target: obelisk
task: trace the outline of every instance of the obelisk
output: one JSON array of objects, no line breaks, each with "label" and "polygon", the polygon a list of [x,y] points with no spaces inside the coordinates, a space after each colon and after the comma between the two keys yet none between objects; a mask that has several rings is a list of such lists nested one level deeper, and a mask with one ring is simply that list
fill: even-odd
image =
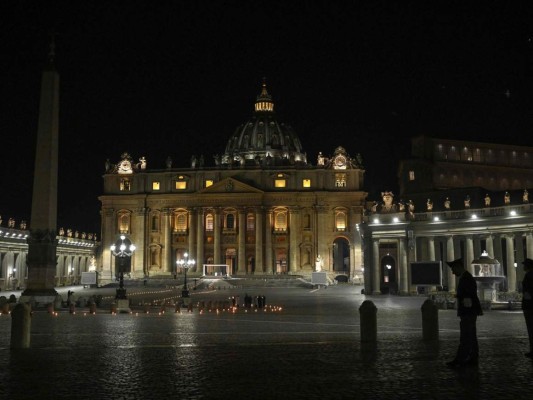
[{"label": "obelisk", "polygon": [[33,187],[30,227],[30,234],[27,240],[28,246],[28,253],[27,257],[28,273],[27,286],[21,297],[20,302],[33,300],[39,305],[53,303],[57,294],[55,287],[57,239],[56,241],[57,217],[58,142],[59,102],[59,75],[54,65],[55,47],[53,37],[52,40],[47,64],[42,76],[36,152]]}]

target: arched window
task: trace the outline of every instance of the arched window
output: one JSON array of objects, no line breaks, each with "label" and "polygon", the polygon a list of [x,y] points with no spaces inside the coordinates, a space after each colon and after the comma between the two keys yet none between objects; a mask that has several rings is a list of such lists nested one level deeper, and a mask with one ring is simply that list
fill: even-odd
[{"label": "arched window", "polygon": [[185,232],[187,229],[187,214],[185,213],[181,213],[176,216],[176,228],[178,232]]},{"label": "arched window", "polygon": [[118,224],[118,229],[119,233],[129,233],[130,221],[130,213],[126,211],[121,211],[123,212],[119,212],[117,220]]},{"label": "arched window", "polygon": [[205,221],[206,227],[206,231],[213,231],[213,214],[209,213],[210,214],[206,214]]},{"label": "arched window", "polygon": [[336,213],[335,223],[337,232],[338,231],[345,231],[346,229],[346,216],[345,212],[340,211]]},{"label": "arched window", "polygon": [[286,211],[277,211],[275,214],[274,225],[275,223],[275,230],[278,231],[286,231],[287,229],[287,215]]}]

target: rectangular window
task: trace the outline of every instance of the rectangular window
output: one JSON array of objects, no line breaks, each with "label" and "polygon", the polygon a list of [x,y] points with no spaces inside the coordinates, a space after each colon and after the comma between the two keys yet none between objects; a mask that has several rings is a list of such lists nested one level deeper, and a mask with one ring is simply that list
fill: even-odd
[{"label": "rectangular window", "polygon": [[175,186],[177,190],[185,190],[187,187],[187,182],[185,181],[176,181],[176,185]]},{"label": "rectangular window", "polygon": [[160,190],[160,182],[155,181],[153,182],[152,183],[152,190],[156,191]]},{"label": "rectangular window", "polygon": [[285,188],[286,186],[286,180],[284,179],[276,179],[275,182],[275,187],[278,188]]},{"label": "rectangular window", "polygon": [[336,174],[335,175],[335,186],[338,187],[346,187],[346,175],[343,173],[338,173]]},{"label": "rectangular window", "polygon": [[415,179],[415,171],[411,170],[409,172],[409,179],[410,181],[414,181]]},{"label": "rectangular window", "polygon": [[208,179],[206,180],[205,181],[205,188],[212,186],[214,182],[212,181],[214,180]]},{"label": "rectangular window", "polygon": [[131,183],[129,179],[127,178],[122,178],[120,182],[120,191],[130,191],[131,189]]},{"label": "rectangular window", "polygon": [[302,184],[303,187],[306,188],[310,188],[311,186],[311,180],[309,179],[303,179]]}]

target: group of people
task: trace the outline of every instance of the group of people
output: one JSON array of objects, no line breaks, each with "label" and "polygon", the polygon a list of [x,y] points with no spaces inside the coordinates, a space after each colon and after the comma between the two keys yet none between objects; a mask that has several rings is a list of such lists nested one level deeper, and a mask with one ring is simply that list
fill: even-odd
[{"label": "group of people", "polygon": [[[471,365],[478,365],[479,352],[476,328],[477,317],[483,314],[482,309],[477,293],[477,285],[475,280],[472,275],[466,270],[462,259],[458,259],[447,263],[452,270],[452,273],[458,277],[458,282],[456,294],[457,302],[457,314],[460,318],[460,343],[455,358],[447,363],[447,366],[454,368]],[[522,309],[524,314],[529,340],[529,350],[524,356],[533,359],[533,259],[526,258],[523,263],[525,274],[522,283]]]},{"label": "group of people", "polygon": [[[261,309],[266,306],[266,297],[261,295],[255,296],[255,298],[246,293],[244,297],[244,304],[245,308],[252,308],[252,305],[253,307]],[[234,296],[232,299],[233,305],[235,308],[237,301]]]}]

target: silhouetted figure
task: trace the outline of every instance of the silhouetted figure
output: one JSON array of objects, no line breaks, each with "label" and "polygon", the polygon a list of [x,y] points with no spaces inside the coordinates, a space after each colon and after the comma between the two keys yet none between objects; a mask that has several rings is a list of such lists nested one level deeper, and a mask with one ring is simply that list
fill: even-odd
[{"label": "silhouetted figure", "polygon": [[525,274],[522,283],[522,289],[523,293],[522,300],[522,308],[524,315],[529,338],[529,352],[525,353],[525,357],[533,358],[533,259],[526,258],[524,262],[523,262]]},{"label": "silhouetted figure", "polygon": [[74,292],[69,290],[67,293],[67,306],[70,306],[71,304],[71,298],[74,293]]},{"label": "silhouetted figure", "polygon": [[447,263],[452,270],[452,273],[458,277],[458,283],[456,296],[458,305],[457,314],[460,318],[460,342],[455,359],[445,364],[450,367],[455,368],[468,365],[477,365],[479,353],[476,328],[477,315],[482,315],[481,305],[477,293],[477,285],[475,280],[471,274],[465,269],[462,258]]}]

